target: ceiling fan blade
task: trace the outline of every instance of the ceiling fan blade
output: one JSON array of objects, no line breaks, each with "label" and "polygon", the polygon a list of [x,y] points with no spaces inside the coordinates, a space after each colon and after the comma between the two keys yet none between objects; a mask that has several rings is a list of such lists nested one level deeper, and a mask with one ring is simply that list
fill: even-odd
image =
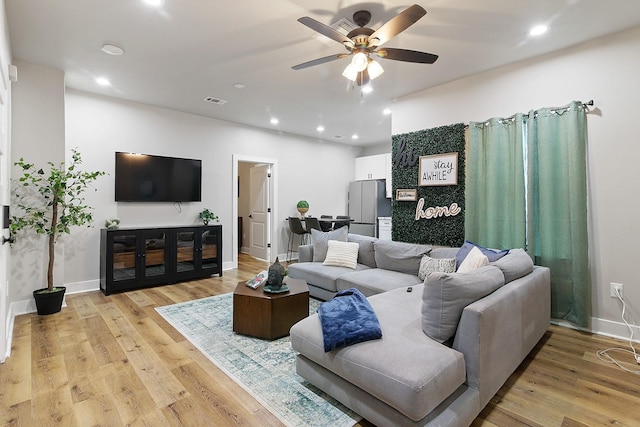
[{"label": "ceiling fan blade", "polygon": [[394,48],[386,48],[375,51],[374,53],[381,58],[408,62],[432,64],[438,59],[438,55],[429,53],[411,50]]},{"label": "ceiling fan blade", "polygon": [[389,20],[384,24],[369,37],[369,46],[380,46],[409,27],[420,19],[427,13],[425,9],[418,5],[414,4]]},{"label": "ceiling fan blade", "polygon": [[340,54],[336,54],[320,58],[310,61],[293,66],[292,65],[292,69],[298,70],[318,65],[335,60],[343,58],[350,55],[345,53],[344,54]]},{"label": "ceiling fan blade", "polygon": [[315,31],[348,47],[353,47],[354,45],[353,41],[341,33],[326,25],[320,22],[309,17],[302,17],[297,20],[303,24]]}]

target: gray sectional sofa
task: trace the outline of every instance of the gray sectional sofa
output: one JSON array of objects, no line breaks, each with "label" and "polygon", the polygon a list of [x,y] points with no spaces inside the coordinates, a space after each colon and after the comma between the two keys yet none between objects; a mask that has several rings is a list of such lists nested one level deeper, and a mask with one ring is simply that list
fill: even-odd
[{"label": "gray sectional sofa", "polygon": [[433,258],[453,258],[459,248],[435,248],[425,245],[411,245],[349,234],[347,240],[358,243],[358,263],[355,269],[323,265],[319,260],[313,261],[313,244],[299,248],[300,262],[289,266],[289,276],[307,280],[312,295],[327,300],[338,291],[355,287],[367,296],[382,328],[382,338],[324,352],[321,323],[316,313],[291,327],[291,345],[298,353],[296,367],[297,373],[371,422],[380,426],[468,426],[472,422],[546,332],[550,318],[550,269],[533,265],[528,255],[521,249],[514,249],[500,259],[468,273],[429,273],[424,282],[417,276],[423,254]]}]

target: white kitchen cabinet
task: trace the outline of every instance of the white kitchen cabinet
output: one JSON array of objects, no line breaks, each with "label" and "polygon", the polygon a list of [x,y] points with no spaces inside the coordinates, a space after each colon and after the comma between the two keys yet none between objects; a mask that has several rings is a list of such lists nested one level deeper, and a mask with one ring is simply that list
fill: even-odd
[{"label": "white kitchen cabinet", "polygon": [[385,158],[385,154],[375,155],[355,158],[355,181],[378,179],[386,179]]}]

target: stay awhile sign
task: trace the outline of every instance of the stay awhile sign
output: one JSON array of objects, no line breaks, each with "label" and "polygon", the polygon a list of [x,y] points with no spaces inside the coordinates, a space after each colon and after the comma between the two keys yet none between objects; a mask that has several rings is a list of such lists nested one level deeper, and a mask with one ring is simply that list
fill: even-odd
[{"label": "stay awhile sign", "polygon": [[457,185],[458,169],[458,152],[423,156],[419,157],[419,171],[418,186],[438,186]]}]

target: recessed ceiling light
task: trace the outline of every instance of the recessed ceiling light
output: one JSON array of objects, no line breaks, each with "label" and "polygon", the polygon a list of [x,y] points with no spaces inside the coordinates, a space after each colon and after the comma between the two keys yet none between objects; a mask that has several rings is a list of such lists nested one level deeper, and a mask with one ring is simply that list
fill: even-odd
[{"label": "recessed ceiling light", "polygon": [[245,85],[241,83],[236,83],[232,86],[234,86],[234,88],[239,89],[244,89],[245,87]]},{"label": "recessed ceiling light", "polygon": [[341,135],[335,135],[334,138],[337,139],[341,139],[344,137]]},{"label": "recessed ceiling light", "polygon": [[164,0],[142,0],[149,5],[154,7],[158,7],[162,5],[163,1]]},{"label": "recessed ceiling light", "polygon": [[390,115],[392,111],[391,110],[390,108],[386,108],[383,110],[383,114],[386,115]]},{"label": "recessed ceiling light", "polygon": [[104,53],[106,53],[110,55],[118,56],[123,55],[124,51],[121,47],[111,44],[104,44],[101,49]]},{"label": "recessed ceiling light", "polygon": [[351,138],[354,140],[357,140],[358,139],[358,135],[357,134],[353,134]]},{"label": "recessed ceiling light", "polygon": [[323,132],[325,130],[324,126],[321,125],[317,127],[317,131],[319,132]]},{"label": "recessed ceiling light", "polygon": [[373,90],[374,89],[370,86],[369,85],[362,87],[362,91],[363,93],[367,93],[367,94],[372,92]]},{"label": "recessed ceiling light", "polygon": [[271,118],[270,121],[271,124],[276,125],[280,122],[279,121],[277,118]]},{"label": "recessed ceiling light", "polygon": [[529,33],[532,36],[539,36],[547,32],[548,31],[548,27],[545,25],[538,25],[533,27],[532,27]]},{"label": "recessed ceiling light", "polygon": [[103,77],[99,77],[95,79],[95,81],[96,83],[102,86],[108,86],[110,85],[110,81],[107,78]]}]

